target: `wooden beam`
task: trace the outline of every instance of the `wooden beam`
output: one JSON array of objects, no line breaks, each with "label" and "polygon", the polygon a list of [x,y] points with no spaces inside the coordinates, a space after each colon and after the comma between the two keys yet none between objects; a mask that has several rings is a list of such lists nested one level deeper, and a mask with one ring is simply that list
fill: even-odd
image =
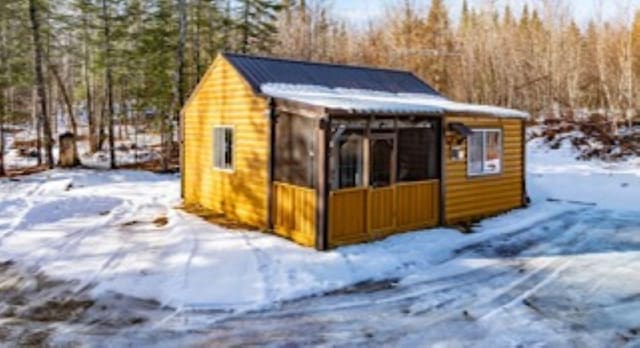
[{"label": "wooden beam", "polygon": [[363,186],[368,189],[370,185],[370,171],[371,151],[370,147],[371,143],[371,124],[374,117],[370,117],[366,125],[364,136],[362,144],[363,148],[363,157],[362,161],[363,171]]},{"label": "wooden beam", "polygon": [[268,121],[269,127],[268,131],[269,153],[267,188],[267,229],[271,231],[274,229],[274,193],[274,184],[276,161],[276,148],[275,144],[277,123],[277,113],[275,104],[273,99],[269,99],[268,108]]},{"label": "wooden beam", "polygon": [[324,117],[328,114],[327,113],[325,108],[288,100],[280,99],[273,99],[275,102],[276,111],[281,112],[288,113],[304,117],[316,119]]},{"label": "wooden beam", "polygon": [[397,117],[393,119],[393,144],[391,164],[390,181],[390,185],[396,185],[398,178],[397,179],[398,156],[398,145],[399,140],[398,121]]},{"label": "wooden beam", "polygon": [[322,251],[329,249],[328,233],[329,203],[329,193],[330,189],[329,178],[329,157],[330,151],[329,146],[331,135],[331,118],[326,118],[319,121],[318,134],[318,147],[317,145],[318,156],[317,165],[318,163],[317,187],[316,192],[317,196],[316,221],[316,249]]},{"label": "wooden beam", "polygon": [[438,131],[439,137],[438,142],[440,149],[439,148],[440,158],[440,180],[439,215],[440,225],[446,225],[446,198],[447,168],[448,150],[446,140],[447,119],[444,116],[439,122],[439,127]]}]

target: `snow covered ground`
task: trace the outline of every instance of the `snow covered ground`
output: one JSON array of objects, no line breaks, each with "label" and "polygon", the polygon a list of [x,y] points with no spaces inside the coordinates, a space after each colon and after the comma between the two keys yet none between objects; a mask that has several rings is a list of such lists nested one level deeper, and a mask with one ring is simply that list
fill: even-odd
[{"label": "snow covered ground", "polygon": [[[640,341],[640,164],[632,161],[616,165],[574,161],[568,147],[552,152],[536,141],[529,146],[528,177],[532,207],[484,221],[471,236],[443,228],[400,235],[379,242],[320,253],[262,233],[226,230],[176,209],[179,204],[179,177],[131,171],[56,170],[12,180],[0,179],[0,293],[24,296],[17,304],[0,295],[0,341],[11,341],[25,335],[51,343],[86,343],[90,345],[159,345],[270,343],[325,344],[384,344],[412,346],[425,344],[494,346],[543,345],[639,345]],[[51,323],[34,319],[34,312],[68,307],[71,314]],[[112,336],[106,344],[103,335]]]},{"label": "snow covered ground", "polygon": [[[115,150],[117,164],[121,166],[134,164],[161,158],[156,148],[159,147],[161,139],[159,135],[155,133],[147,133],[143,132],[135,133],[133,127],[129,126],[129,136],[122,139],[116,139],[115,143],[116,151]],[[37,158],[34,156],[26,156],[18,149],[14,147],[14,142],[19,141],[32,141],[35,137],[31,130],[26,130],[16,127],[16,130],[7,134],[5,139],[6,143],[5,164],[7,169],[12,170],[22,169],[37,166]],[[81,162],[86,167],[98,169],[109,169],[109,154],[107,150],[98,151],[94,153],[90,153],[88,140],[82,140],[78,142],[78,150]],[[57,143],[53,147],[54,162],[58,161],[59,149]],[[85,137],[88,132],[87,127],[80,127],[80,135]],[[27,150],[35,153],[35,146]],[[134,143],[137,149],[133,147]]]}]

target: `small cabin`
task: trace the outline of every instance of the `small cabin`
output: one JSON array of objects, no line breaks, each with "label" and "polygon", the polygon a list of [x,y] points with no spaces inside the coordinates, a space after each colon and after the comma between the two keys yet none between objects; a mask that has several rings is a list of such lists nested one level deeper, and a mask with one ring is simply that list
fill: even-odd
[{"label": "small cabin", "polygon": [[207,71],[183,109],[181,143],[182,192],[185,205],[196,205],[231,219],[321,250],[380,239],[394,234],[444,225],[460,225],[525,206],[527,202],[525,182],[525,124],[528,114],[506,108],[460,103],[448,99],[410,72],[396,70],[306,62],[222,53]]}]

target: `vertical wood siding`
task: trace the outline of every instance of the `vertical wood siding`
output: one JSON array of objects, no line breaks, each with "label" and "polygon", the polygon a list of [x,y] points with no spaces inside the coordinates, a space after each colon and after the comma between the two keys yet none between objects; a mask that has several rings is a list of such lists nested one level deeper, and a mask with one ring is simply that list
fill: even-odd
[{"label": "vertical wood siding", "polygon": [[[507,211],[511,209],[523,206],[523,173],[522,130],[523,124],[522,120],[481,117],[447,117],[444,127],[448,130],[448,124],[454,122],[460,122],[471,128],[495,128],[502,129],[503,143],[503,149],[502,174],[476,177],[467,177],[467,160],[457,161],[451,160],[449,145],[445,145],[444,153],[446,165],[445,194],[445,217],[446,223],[450,224],[477,219]],[[454,136],[455,132],[447,131],[447,137]],[[465,147],[465,154],[470,155]]]},{"label": "vertical wood siding", "polygon": [[[265,228],[267,221],[267,193],[268,177],[267,173],[268,153],[268,121],[265,115],[267,108],[267,100],[256,96],[248,85],[228,61],[220,56],[209,70],[184,111],[184,177],[185,203],[190,204],[198,204],[229,217],[260,228]],[[231,126],[234,130],[234,170],[227,172],[213,169],[213,126]]]},{"label": "vertical wood siding", "polygon": [[364,188],[356,188],[330,192],[329,201],[329,246],[335,246],[344,245],[362,242],[369,239],[369,235],[367,229],[367,209],[368,189]]},{"label": "vertical wood siding", "polygon": [[364,188],[340,190],[331,192],[329,204],[329,242],[332,247],[374,240],[394,234],[422,228],[432,227],[438,225],[439,213],[439,180],[432,180],[423,182],[403,183],[384,188]]},{"label": "vertical wood siding", "polygon": [[277,182],[274,185],[273,197],[274,201],[273,207],[274,213],[274,226],[276,234],[287,238],[307,247],[313,247],[315,244],[316,220],[316,190]]},{"label": "vertical wood siding", "polygon": [[368,230],[372,233],[385,233],[393,230],[395,227],[396,204],[395,199],[395,186],[373,189],[369,190],[368,205]]},{"label": "vertical wood siding", "polygon": [[438,224],[439,214],[439,181],[405,184],[400,184],[396,186],[397,204],[397,222],[397,226],[402,229],[409,229],[418,228],[431,225],[434,226]]}]

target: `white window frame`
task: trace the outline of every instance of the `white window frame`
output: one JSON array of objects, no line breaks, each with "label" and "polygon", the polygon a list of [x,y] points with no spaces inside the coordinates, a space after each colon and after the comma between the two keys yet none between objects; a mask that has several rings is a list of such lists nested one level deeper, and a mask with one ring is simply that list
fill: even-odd
[{"label": "white window frame", "polygon": [[[213,166],[214,170],[228,173],[232,173],[235,171],[236,155],[236,136],[235,127],[230,125],[215,125],[212,130],[212,143],[211,145],[213,150],[212,155]],[[231,130],[232,137],[231,152],[231,167],[221,167],[217,166],[216,156],[217,156],[219,149],[216,148],[216,132],[219,130]],[[221,156],[224,156],[225,149],[222,149]]]},{"label": "white window frame", "polygon": [[484,163],[487,157],[487,133],[498,133],[500,137],[500,170],[497,172],[484,172],[476,173],[471,172],[471,150],[470,148],[472,135],[467,137],[467,173],[468,177],[479,177],[498,176],[503,174],[504,166],[504,143],[503,130],[500,128],[470,128],[475,133],[481,132],[483,135],[482,155],[482,159],[483,163],[482,168],[484,168]]}]

